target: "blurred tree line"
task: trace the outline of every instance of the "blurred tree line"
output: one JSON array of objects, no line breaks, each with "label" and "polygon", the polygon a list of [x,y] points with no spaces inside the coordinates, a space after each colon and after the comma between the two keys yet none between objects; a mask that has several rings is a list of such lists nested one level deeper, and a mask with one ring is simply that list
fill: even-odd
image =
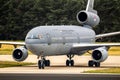
[{"label": "blurred tree line", "polygon": [[[76,18],[76,14],[81,10],[83,10],[86,8],[87,0],[0,0],[0,40],[24,40],[25,37],[28,31],[33,28],[37,26],[44,25],[81,25],[77,22]],[[109,32],[120,31],[120,0],[95,0],[95,6],[94,8],[98,11],[99,17],[100,15],[101,20],[100,24],[96,27],[93,29],[95,30],[97,34],[107,33]],[[111,37],[102,39],[99,41],[106,41],[111,42],[109,41],[119,42],[120,40],[120,36],[114,36],[116,37]]]}]

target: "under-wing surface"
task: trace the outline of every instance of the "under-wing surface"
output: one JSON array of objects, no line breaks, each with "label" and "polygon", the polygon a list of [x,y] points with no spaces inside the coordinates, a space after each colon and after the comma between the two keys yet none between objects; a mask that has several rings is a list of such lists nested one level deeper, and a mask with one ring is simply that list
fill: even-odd
[{"label": "under-wing surface", "polygon": [[108,56],[108,51],[111,46],[120,46],[120,43],[112,43],[96,44],[95,41],[100,38],[105,37],[112,36],[120,34],[120,31],[118,32],[109,33],[105,34],[96,35],[95,31],[91,28],[99,24],[100,20],[99,15],[98,17],[97,11],[93,9],[94,4],[94,0],[88,0],[88,2],[86,10],[81,10],[83,11],[78,12],[77,17],[77,21],[83,26],[67,25],[48,26],[40,26],[36,27],[29,31],[25,39],[25,42],[11,42],[1,41],[0,44],[10,44],[15,46],[16,48],[16,45],[21,45],[23,46],[14,49],[12,57],[17,61],[23,61],[27,58],[28,54],[28,50],[30,51],[37,56],[39,57],[37,58],[41,57],[41,60],[38,60],[38,66],[40,69],[44,69],[45,66],[50,66],[50,60],[46,60],[45,58],[46,56],[65,55],[70,59],[66,60],[66,66],[74,66],[74,60],[72,59],[74,56],[75,55],[81,55],[90,50],[92,50],[91,54],[92,58],[93,59],[88,62],[88,66],[91,67],[95,66],[96,67],[100,67],[100,63],[106,60]]}]

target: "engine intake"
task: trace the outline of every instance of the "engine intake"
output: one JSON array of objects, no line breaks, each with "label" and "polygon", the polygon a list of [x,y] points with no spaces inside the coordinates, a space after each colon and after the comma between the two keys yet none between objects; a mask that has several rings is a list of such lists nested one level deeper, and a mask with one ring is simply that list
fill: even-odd
[{"label": "engine intake", "polygon": [[102,62],[106,60],[108,56],[108,52],[105,47],[103,47],[95,49],[92,53],[92,57],[94,61],[98,62]]},{"label": "engine intake", "polygon": [[99,16],[97,14],[90,12],[84,11],[80,11],[77,15],[77,20],[80,24],[84,25],[88,25],[92,27],[93,27],[99,24],[100,20]]},{"label": "engine intake", "polygon": [[86,21],[88,16],[87,15],[85,12],[80,12],[78,15],[78,17],[79,21],[84,22]]},{"label": "engine intake", "polygon": [[14,60],[19,61],[17,62],[24,61],[28,56],[28,51],[24,46],[20,46],[22,47],[17,48],[14,50],[12,55],[14,59]]}]

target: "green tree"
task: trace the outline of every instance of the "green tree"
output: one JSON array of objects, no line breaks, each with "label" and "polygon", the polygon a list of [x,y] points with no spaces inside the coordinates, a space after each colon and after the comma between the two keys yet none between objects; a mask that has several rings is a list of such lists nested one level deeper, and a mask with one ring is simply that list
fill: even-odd
[{"label": "green tree", "polygon": [[[120,23],[120,8],[119,4],[120,6],[120,1],[118,0],[110,0],[112,1],[106,0],[95,0],[97,1],[96,4],[95,8],[98,10],[100,18],[101,18],[101,20],[100,24],[96,27],[95,28],[95,29],[97,33],[97,34],[106,33],[117,31],[120,31],[120,26],[119,28],[120,24],[119,21]],[[118,35],[119,36],[109,37],[105,38],[99,41],[118,41],[119,43],[120,39],[119,40],[120,36]]]},{"label": "green tree", "polygon": [[[86,8],[87,0],[0,0],[0,40],[24,40],[25,37],[28,31],[34,27],[44,25],[81,25],[77,22],[76,18],[76,15],[79,11],[87,9]],[[101,20],[100,25],[94,28],[97,34],[111,32],[116,31],[120,31],[120,5],[120,1],[118,0],[110,0],[112,1],[106,0],[95,0],[95,8],[100,16]],[[120,41],[120,36],[114,36],[116,37],[105,38],[99,41]]]}]

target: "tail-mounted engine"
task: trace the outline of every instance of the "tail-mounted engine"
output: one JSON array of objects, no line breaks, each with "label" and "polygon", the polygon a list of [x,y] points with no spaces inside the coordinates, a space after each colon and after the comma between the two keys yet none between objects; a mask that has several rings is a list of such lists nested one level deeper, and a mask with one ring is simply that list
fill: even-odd
[{"label": "tail-mounted engine", "polygon": [[90,12],[84,11],[80,11],[77,15],[77,21],[82,25],[87,25],[93,27],[99,24],[100,20],[99,16],[97,14]]},{"label": "tail-mounted engine", "polygon": [[17,48],[14,50],[12,55],[14,59],[15,60],[21,62],[19,61],[24,61],[28,56],[28,51],[24,46],[20,46],[22,47]]},{"label": "tail-mounted engine", "polygon": [[108,56],[108,52],[106,48],[104,47],[99,48],[95,49],[92,53],[92,57],[95,62],[102,62],[106,60]]}]

